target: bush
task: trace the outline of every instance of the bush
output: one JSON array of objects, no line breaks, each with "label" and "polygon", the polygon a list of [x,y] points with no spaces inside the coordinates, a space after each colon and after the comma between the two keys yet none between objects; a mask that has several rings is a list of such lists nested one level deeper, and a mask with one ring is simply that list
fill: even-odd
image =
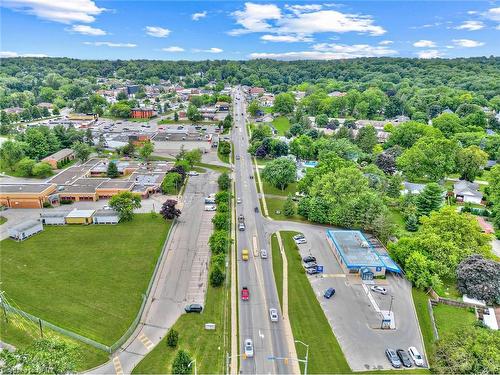
[{"label": "bush", "polygon": [[231,180],[229,176],[226,172],[224,172],[219,176],[218,181],[219,189],[222,190],[229,190],[231,184]]},{"label": "bush", "polygon": [[189,366],[189,365],[192,360],[188,353],[187,352],[183,350],[179,350],[176,355],[173,362],[172,367],[172,374],[177,374],[181,375],[185,374],[189,374],[192,372],[190,367]]},{"label": "bush", "polygon": [[210,273],[210,282],[211,286],[215,287],[219,287],[220,286],[224,283],[225,277],[225,273],[218,267],[214,267]]},{"label": "bush", "polygon": [[212,219],[212,223],[213,223],[216,230],[229,230],[230,225],[229,214],[227,213],[221,212],[217,212]]},{"label": "bush", "polygon": [[64,205],[73,204],[74,201],[70,199],[61,199],[60,202],[61,205]]},{"label": "bush", "polygon": [[179,335],[177,331],[173,329],[170,329],[167,334],[166,338],[167,346],[171,347],[172,348],[176,347],[178,343]]}]

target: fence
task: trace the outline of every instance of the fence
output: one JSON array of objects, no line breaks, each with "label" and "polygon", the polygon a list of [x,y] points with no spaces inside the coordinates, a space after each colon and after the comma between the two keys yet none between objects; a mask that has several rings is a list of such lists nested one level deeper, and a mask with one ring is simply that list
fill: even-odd
[{"label": "fence", "polygon": [[437,328],[434,317],[433,310],[433,305],[431,301],[431,299],[427,299],[427,304],[428,310],[430,317],[432,325],[434,337],[436,341],[437,340],[439,339],[439,336]]},{"label": "fence", "polygon": [[128,340],[139,324],[152,288],[155,279],[165,254],[170,235],[176,223],[176,219],[174,219],[169,229],[161,252],[156,263],[152,276],[150,279],[146,292],[143,296],[143,300],[139,310],[134,320],[125,333],[113,344],[109,346],[103,344],[76,333],[60,327],[28,313],[24,311],[11,306],[2,300],[0,303],[5,310],[16,314],[28,319],[42,327],[44,326],[62,334],[75,339],[111,354],[124,344]]}]

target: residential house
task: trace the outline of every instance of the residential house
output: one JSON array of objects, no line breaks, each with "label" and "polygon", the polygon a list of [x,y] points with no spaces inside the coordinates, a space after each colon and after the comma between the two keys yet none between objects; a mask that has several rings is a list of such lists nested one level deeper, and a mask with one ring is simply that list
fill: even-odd
[{"label": "residential house", "polygon": [[403,195],[410,194],[420,194],[423,190],[425,188],[426,184],[413,183],[407,182],[405,182],[403,183],[404,187],[402,193]]},{"label": "residential house", "polygon": [[17,241],[21,241],[26,239],[42,231],[43,231],[43,225],[37,220],[27,220],[27,221],[12,227],[8,229],[8,233],[11,238]]},{"label": "residential house", "polygon": [[219,101],[215,104],[215,108],[219,111],[223,111],[225,112],[229,111],[229,103],[220,101]]},{"label": "residential house", "polygon": [[254,99],[264,94],[265,90],[263,88],[259,87],[253,87],[249,89],[249,94],[252,99]]},{"label": "residential house", "polygon": [[458,202],[471,203],[478,204],[482,204],[483,194],[479,190],[479,184],[462,180],[460,180],[454,184],[453,194]]}]

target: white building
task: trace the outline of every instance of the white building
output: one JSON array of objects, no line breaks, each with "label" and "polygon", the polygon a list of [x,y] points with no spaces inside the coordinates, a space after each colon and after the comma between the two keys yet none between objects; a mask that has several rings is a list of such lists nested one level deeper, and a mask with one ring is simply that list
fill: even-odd
[{"label": "white building", "polygon": [[483,195],[479,190],[479,184],[466,181],[459,181],[454,184],[454,195],[458,202],[481,204]]},{"label": "white building", "polygon": [[10,237],[18,241],[22,241],[42,231],[43,231],[43,224],[36,220],[29,220],[25,222],[12,227],[8,229],[9,238]]},{"label": "white building", "polygon": [[112,209],[99,209],[101,210],[96,210],[94,214],[93,219],[94,224],[116,224],[120,221],[119,217],[118,212]]},{"label": "white building", "polygon": [[65,225],[65,218],[68,213],[63,211],[48,211],[40,214],[40,216],[42,224],[47,225]]}]

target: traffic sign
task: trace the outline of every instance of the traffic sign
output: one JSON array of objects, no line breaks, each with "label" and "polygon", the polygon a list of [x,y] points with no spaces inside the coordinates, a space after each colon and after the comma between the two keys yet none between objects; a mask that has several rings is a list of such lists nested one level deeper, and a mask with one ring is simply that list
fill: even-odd
[{"label": "traffic sign", "polygon": [[318,273],[323,273],[323,266],[321,265],[317,265],[316,270],[317,268]]}]

